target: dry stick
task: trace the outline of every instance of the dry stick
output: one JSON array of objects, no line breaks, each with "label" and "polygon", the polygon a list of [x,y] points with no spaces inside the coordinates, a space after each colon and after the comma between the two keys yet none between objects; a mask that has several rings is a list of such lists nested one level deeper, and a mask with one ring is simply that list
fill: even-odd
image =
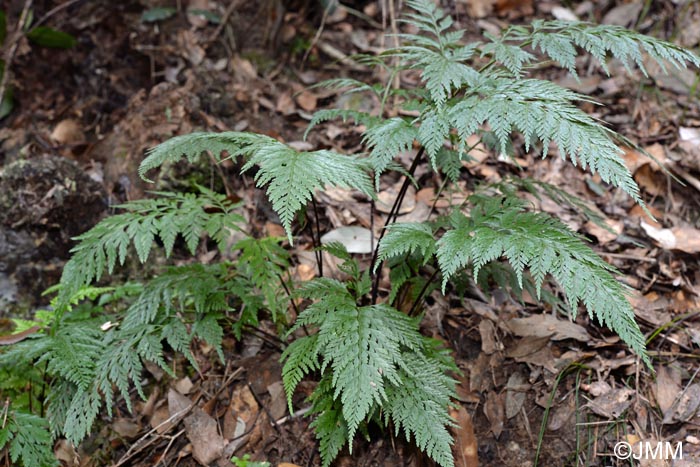
[{"label": "dry stick", "polygon": [[28,13],[31,8],[33,0],[26,0],[22,11],[8,51],[5,57],[4,73],[0,82],[0,106],[2,106],[6,88],[9,78],[11,70],[11,66],[20,40],[23,35],[23,30],[27,19]]},{"label": "dry stick", "polygon": [[312,41],[304,55],[302,59],[302,66],[304,66],[312,50],[317,44],[320,39],[322,33],[324,29],[329,13],[330,8],[324,8],[323,17],[322,15],[321,23]]},{"label": "dry stick", "polygon": [[379,282],[381,274],[381,268],[377,268],[376,264],[378,256],[378,247],[384,235],[389,224],[395,222],[412,178],[425,150],[422,146],[414,159],[404,180],[404,182],[394,203],[385,221],[380,233],[380,236],[377,242],[377,248],[375,248],[370,266],[370,273],[374,275],[374,282],[371,293],[371,303],[376,304],[378,293]]},{"label": "dry stick", "polygon": [[52,16],[60,11],[69,7],[76,3],[77,3],[83,0],[69,0],[64,3],[60,4],[49,11],[38,20],[34,25],[34,27],[38,27],[46,21]]},{"label": "dry stick", "polygon": [[221,32],[228,22],[229,18],[233,12],[236,7],[241,3],[240,0],[233,0],[229,5],[226,10],[219,24],[207,41],[207,46],[213,42],[217,39]]},{"label": "dry stick", "polygon": [[128,450],[113,467],[119,467],[128,461],[140,452],[155,442],[159,437],[154,437],[147,439],[150,436],[163,426],[169,423],[173,423],[173,427],[177,425],[196,405],[196,400],[190,404],[190,405],[170,416],[170,417],[159,424],[144,435],[135,443]]},{"label": "dry stick", "polygon": [[254,389],[251,383],[248,381],[247,385],[250,392],[257,403],[264,411],[275,430],[281,435],[282,433],[281,429],[277,423],[277,422],[272,416],[269,410],[266,405],[262,403],[262,401],[257,394]]}]

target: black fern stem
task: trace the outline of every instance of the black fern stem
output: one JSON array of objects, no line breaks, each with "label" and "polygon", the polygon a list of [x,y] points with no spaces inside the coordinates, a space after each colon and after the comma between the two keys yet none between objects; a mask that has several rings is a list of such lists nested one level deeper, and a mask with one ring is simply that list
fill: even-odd
[{"label": "black fern stem", "polygon": [[423,298],[428,288],[435,278],[439,271],[439,267],[436,267],[435,269],[420,291],[407,315],[413,317],[418,309],[419,305]]},{"label": "black fern stem", "polygon": [[[316,237],[315,246],[317,250],[317,261],[319,273],[319,277],[323,277],[323,254],[321,250],[320,251],[321,243],[320,223],[319,216],[316,202],[314,195],[311,198],[314,214],[316,226]],[[312,233],[313,235],[313,228]]]},{"label": "black fern stem", "polygon": [[377,245],[374,250],[370,267],[370,271],[374,276],[374,280],[371,292],[371,304],[377,304],[379,282],[381,275],[381,264],[376,268],[376,263],[378,256],[378,247],[386,231],[387,226],[395,222],[399,212],[412,178],[423,155],[425,148],[421,147],[414,159],[405,178],[398,195],[394,202],[381,230]]}]

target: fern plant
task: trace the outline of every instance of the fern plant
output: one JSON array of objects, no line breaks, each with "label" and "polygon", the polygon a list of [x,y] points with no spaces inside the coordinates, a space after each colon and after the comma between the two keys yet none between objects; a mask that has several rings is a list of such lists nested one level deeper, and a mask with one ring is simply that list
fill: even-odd
[{"label": "fern plant", "polygon": [[[351,451],[357,431],[367,433],[367,423],[377,423],[404,435],[443,467],[452,466],[449,407],[455,392],[455,366],[447,350],[419,333],[422,299],[434,289],[458,290],[465,275],[478,284],[488,284],[486,277],[561,304],[560,297],[546,285],[556,282],[574,318],[581,304],[599,323],[612,329],[649,366],[644,339],[627,298],[629,290],[615,279],[616,270],[597,256],[584,240],[559,220],[536,210],[519,196],[524,191],[581,209],[592,221],[600,221],[582,200],[541,181],[513,178],[481,187],[457,209],[421,223],[397,223],[398,212],[418,166],[425,162],[446,181],[441,190],[467,177],[463,162],[471,159],[474,136],[507,157],[518,147],[547,156],[554,152],[624,192],[643,207],[642,195],[620,156],[619,144],[632,144],[577,107],[595,100],[531,76],[530,69],[548,59],[577,76],[581,49],[607,73],[609,56],[645,73],[645,58],[675,67],[700,66],[700,59],[681,47],[617,27],[558,21],[535,21],[528,26],[513,26],[480,42],[464,43],[464,31],[453,30],[453,20],[430,0],[410,0],[403,21],[417,33],[399,35],[403,45],[364,61],[389,69],[390,82],[374,84],[341,77],[325,84],[349,92],[374,93],[382,103],[401,107],[377,116],[355,110],[325,109],[314,114],[308,129],[335,118],[364,124],[365,153],[349,155],[330,150],[298,151],[269,136],[243,132],[197,133],[175,137],[150,150],[139,171],[142,176],[166,162],[197,159],[203,153],[242,161],[242,173],[254,170],[256,186],[264,189],[285,230],[290,246],[299,234],[295,218],[314,202],[315,192],[333,186],[357,190],[373,202],[383,176],[395,172],[405,179],[386,221],[369,266],[363,266],[338,244],[317,246],[340,258],[345,279],[323,277],[322,256],[317,255],[319,277],[294,289],[293,284],[280,284],[288,267],[288,254],[276,240],[247,238],[232,247],[239,260],[207,265],[194,264],[167,269],[150,281],[102,290],[89,302],[90,285],[125,262],[132,249],[143,263],[158,242],[170,256],[179,237],[193,254],[204,232],[226,253],[229,230],[241,229],[243,220],[221,195],[204,190],[197,196],[171,193],[125,205],[126,212],[107,218],[80,238],[64,271],[53,312],[35,337],[18,343],[0,356],[0,366],[18,361],[44,364],[49,377],[48,422],[20,416],[0,430],[0,448],[9,442],[12,454],[30,466],[41,454],[16,435],[21,423],[38,430],[50,425],[52,436],[65,436],[76,444],[88,433],[103,402],[109,409],[117,393],[130,403],[129,390],[133,386],[143,398],[140,376],[144,359],[170,370],[163,348],[164,342],[197,365],[190,348],[193,337],[206,340],[221,354],[224,317],[234,314],[232,332],[237,336],[263,312],[285,328],[287,304],[281,290],[287,287],[306,305],[287,334],[291,341],[283,353],[283,380],[291,411],[293,390],[308,374],[321,377],[310,399],[323,466],[329,466],[346,444]],[[396,89],[389,83],[401,73],[419,73],[422,83],[418,88]],[[379,290],[384,265],[389,265],[391,291]],[[398,154],[418,148],[408,168],[398,163]],[[100,328],[107,314],[111,325]]]}]

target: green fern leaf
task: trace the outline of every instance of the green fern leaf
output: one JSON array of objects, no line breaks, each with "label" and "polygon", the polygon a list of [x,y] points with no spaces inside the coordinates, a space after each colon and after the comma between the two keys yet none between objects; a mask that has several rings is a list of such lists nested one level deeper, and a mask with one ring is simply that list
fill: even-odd
[{"label": "green fern leaf", "polygon": [[406,353],[403,357],[400,375],[400,384],[387,386],[387,402],[385,406],[385,419],[394,421],[397,436],[402,429],[408,440],[413,436],[418,447],[443,467],[450,467],[454,465],[451,447],[453,440],[446,427],[454,424],[446,409],[454,395],[455,380],[445,375],[446,369],[435,360],[416,353]]},{"label": "green fern leaf", "polygon": [[318,414],[317,418],[309,426],[315,430],[317,439],[319,439],[319,450],[322,462],[322,467],[329,467],[332,462],[349,439],[349,431],[347,423],[343,418],[342,409],[338,401],[333,398],[333,389],[330,377],[323,377],[311,397],[312,405],[311,414]]},{"label": "green fern leaf", "polygon": [[20,463],[25,467],[52,467],[60,465],[53,453],[53,441],[48,428],[48,423],[44,418],[19,411],[10,411],[4,422],[5,426],[0,429],[0,451],[9,443],[9,456],[14,466]]},{"label": "green fern leaf", "polygon": [[532,32],[519,31],[512,37],[532,43],[532,48],[538,48],[575,74],[575,62],[576,52],[574,46],[582,47],[597,60],[605,72],[609,74],[606,62],[608,52],[622,62],[628,71],[631,71],[631,64],[636,65],[646,76],[647,72],[644,63],[644,52],[665,70],[665,61],[679,69],[685,68],[688,63],[700,67],[700,58],[688,50],[674,44],[616,26],[610,25],[595,25],[577,22],[535,20],[532,24]]},{"label": "green fern leaf", "polygon": [[419,252],[424,259],[423,264],[426,264],[435,251],[436,244],[431,225],[427,223],[397,223],[389,227],[379,246],[378,259],[377,263],[380,264],[386,259],[399,256],[408,253]]},{"label": "green fern leaf", "polygon": [[568,157],[575,164],[580,163],[583,169],[599,173],[603,180],[621,188],[639,203],[643,204],[639,194],[639,189],[621,157],[622,150],[616,146],[611,137],[613,133],[598,123],[592,118],[569,102],[576,100],[589,100],[550,82],[530,79],[514,81],[509,79],[495,79],[487,86],[482,86],[479,90],[483,97],[471,96],[457,103],[451,110],[452,125],[458,129],[460,138],[465,140],[487,121],[498,138],[503,153],[511,137],[511,132],[517,129],[523,134],[528,151],[530,142],[536,139],[542,142],[544,156],[546,157],[549,143],[554,141],[558,146],[562,157]]},{"label": "green fern leaf", "polygon": [[575,234],[564,224],[544,214],[525,212],[523,202],[508,198],[504,200],[487,196],[473,197],[475,207],[470,220],[460,214],[456,215],[456,228],[446,232],[438,242],[437,257],[443,276],[443,291],[449,277],[469,263],[473,264],[475,278],[483,265],[502,256],[508,258],[522,288],[522,275],[525,268],[529,267],[536,284],[538,295],[546,274],[551,274],[561,286],[574,313],[579,302],[602,324],[612,329],[649,365],[649,358],[646,353],[644,337],[634,319],[633,310],[627,299],[627,290],[611,275],[616,270],[602,260]]},{"label": "green fern leaf", "polygon": [[255,178],[258,187],[267,186],[267,194],[273,208],[279,216],[283,226],[287,232],[291,244],[292,240],[291,223],[296,213],[310,201],[315,190],[323,188],[328,185],[356,189],[368,196],[373,197],[372,183],[367,173],[367,167],[364,161],[355,157],[342,155],[328,150],[321,150],[313,152],[299,152],[271,138],[245,148],[251,154],[248,161],[241,170],[246,171],[254,165],[260,166]]},{"label": "green fern leaf", "polygon": [[368,128],[364,136],[365,143],[371,148],[370,159],[371,165],[375,173],[375,184],[378,185],[380,175],[389,167],[392,161],[399,153],[407,151],[412,148],[414,140],[418,137],[418,130],[412,123],[402,118],[395,118],[387,119]]}]

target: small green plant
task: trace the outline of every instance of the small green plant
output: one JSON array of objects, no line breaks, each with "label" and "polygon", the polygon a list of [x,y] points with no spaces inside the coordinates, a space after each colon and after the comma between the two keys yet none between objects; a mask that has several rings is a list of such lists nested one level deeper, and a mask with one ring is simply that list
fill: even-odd
[{"label": "small green plant", "polygon": [[[469,160],[474,136],[508,156],[516,146],[548,156],[556,145],[559,156],[598,175],[614,189],[618,187],[643,206],[639,190],[621,158],[618,143],[629,143],[575,105],[593,100],[549,82],[527,77],[542,55],[576,75],[578,50],[586,50],[606,72],[608,55],[620,60],[629,71],[635,65],[644,72],[644,56],[677,67],[700,64],[696,55],[674,45],[617,27],[558,21],[534,21],[530,26],[513,26],[484,42],[462,43],[463,31],[452,31],[452,20],[429,0],[412,0],[404,21],[417,33],[400,35],[403,45],[365,61],[389,69],[389,82],[376,85],[342,77],[325,84],[352,92],[374,93],[384,103],[392,101],[416,117],[384,117],[351,110],[324,109],[315,114],[309,128],[331,119],[353,120],[365,125],[366,154],[347,155],[328,150],[300,152],[268,136],[244,132],[198,133],[174,137],[151,150],[139,169],[144,179],[148,171],[184,156],[194,162],[203,152],[243,161],[242,173],[255,168],[255,183],[265,191],[292,244],[297,234],[296,218],[314,199],[315,192],[333,186],[354,189],[374,201],[383,176],[397,172],[405,181],[386,222],[369,268],[363,267],[338,244],[316,245],[339,258],[345,281],[322,276],[295,288],[286,278],[289,256],[276,239],[247,238],[229,247],[229,231],[243,231],[243,220],[224,196],[202,189],[199,194],[157,193],[157,198],[129,203],[121,214],[107,218],[80,238],[64,271],[50,322],[43,322],[41,332],[10,347],[0,357],[2,367],[34,363],[45,369],[47,420],[30,417],[23,408],[8,411],[10,423],[0,428],[0,448],[9,442],[13,460],[36,466],[41,453],[32,451],[17,433],[50,427],[52,433],[35,439],[63,436],[78,444],[89,432],[103,403],[109,410],[117,392],[130,404],[129,389],[134,387],[143,398],[140,375],[145,359],[171,371],[163,351],[164,342],[197,364],[189,348],[194,337],[210,343],[222,359],[221,340],[229,325],[236,337],[262,314],[276,321],[282,333],[288,324],[285,288],[306,304],[287,334],[292,341],[283,353],[283,380],[291,411],[294,388],[309,374],[321,377],[310,399],[324,467],[373,422],[403,434],[443,467],[453,466],[448,408],[455,393],[455,366],[447,350],[419,332],[421,301],[433,288],[458,292],[469,278],[486,287],[492,280],[509,286],[517,294],[525,289],[560,306],[565,303],[545,285],[552,279],[562,291],[569,311],[575,317],[580,304],[602,325],[611,328],[650,366],[644,339],[627,298],[628,290],[615,279],[616,270],[598,257],[580,237],[559,220],[536,210],[519,196],[524,191],[571,205],[596,219],[582,201],[545,182],[515,178],[480,187],[460,207],[421,223],[396,223],[398,212],[419,164],[426,162],[452,186],[467,175],[461,162]],[[133,250],[143,264],[158,244],[169,257],[179,238],[193,254],[205,233],[228,256],[232,250],[238,260],[172,267],[142,284],[124,284],[90,297],[91,285],[126,260]],[[419,72],[423,83],[420,88],[396,89],[389,84],[398,73]],[[397,154],[419,147],[408,169],[397,163]],[[385,293],[379,286],[385,263],[390,269],[391,290]],[[411,306],[398,310],[398,302],[408,299]]]},{"label": "small green plant", "polygon": [[231,458],[231,462],[237,467],[270,467],[270,463],[266,461],[254,461],[250,460],[250,454],[246,454],[241,458],[235,456]]}]

